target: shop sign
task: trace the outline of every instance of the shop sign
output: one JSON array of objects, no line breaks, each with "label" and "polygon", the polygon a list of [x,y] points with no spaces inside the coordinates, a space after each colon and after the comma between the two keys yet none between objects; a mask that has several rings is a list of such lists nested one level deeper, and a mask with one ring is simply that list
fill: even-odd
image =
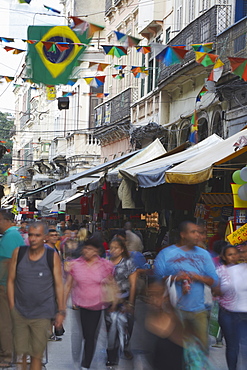
[{"label": "shop sign", "polygon": [[247,241],[247,223],[235,231],[231,234],[227,236],[228,241],[233,245],[237,245],[242,243],[246,241]]}]

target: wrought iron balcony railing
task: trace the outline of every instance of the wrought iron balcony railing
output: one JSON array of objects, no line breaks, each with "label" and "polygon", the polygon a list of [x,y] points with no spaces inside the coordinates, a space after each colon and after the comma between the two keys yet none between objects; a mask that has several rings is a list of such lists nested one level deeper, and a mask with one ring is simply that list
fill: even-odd
[{"label": "wrought iron balcony railing", "polygon": [[[231,23],[231,6],[227,5],[215,5],[207,11],[193,21],[174,37],[167,45],[187,45],[188,49],[190,44],[196,43],[200,43],[215,42],[218,34],[224,31]],[[186,66],[194,60],[195,56],[194,52],[191,49],[186,55],[183,61],[179,64],[175,64],[167,67],[162,63],[160,63],[160,68],[159,72],[158,83],[162,82],[177,72],[181,69]]]}]

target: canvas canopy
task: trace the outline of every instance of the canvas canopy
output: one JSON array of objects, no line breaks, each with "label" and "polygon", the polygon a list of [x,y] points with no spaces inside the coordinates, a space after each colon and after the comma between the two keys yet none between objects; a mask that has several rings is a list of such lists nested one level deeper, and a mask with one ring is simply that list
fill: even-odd
[{"label": "canvas canopy", "polygon": [[217,135],[214,134],[197,144],[181,152],[174,154],[172,154],[145,164],[126,169],[120,170],[121,175],[132,180],[139,184],[140,187],[144,187],[146,188],[160,185],[165,183],[165,173],[173,166],[177,164],[185,161],[198,155],[198,154],[202,155],[206,150],[210,150],[215,145],[220,143],[224,140]]},{"label": "canvas canopy", "polygon": [[187,184],[194,184],[201,183],[211,178],[213,173],[213,167],[229,161],[239,156],[247,151],[247,146],[243,147],[242,149],[236,150],[235,143],[238,142],[241,136],[247,136],[247,129],[244,129],[236,134],[220,142],[216,143],[211,147],[206,149],[203,153],[198,153],[189,159],[178,165],[166,171],[165,178],[166,182],[170,183]]}]

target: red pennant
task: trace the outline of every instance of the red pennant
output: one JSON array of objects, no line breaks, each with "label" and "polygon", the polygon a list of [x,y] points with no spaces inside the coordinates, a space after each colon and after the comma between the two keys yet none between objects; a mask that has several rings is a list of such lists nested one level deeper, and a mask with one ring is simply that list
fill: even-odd
[{"label": "red pennant", "polygon": [[47,51],[51,48],[54,43],[53,42],[49,42],[43,41],[42,42],[44,45]]},{"label": "red pennant", "polygon": [[56,43],[56,47],[58,48],[60,52],[64,52],[62,51],[69,49],[69,45]]}]

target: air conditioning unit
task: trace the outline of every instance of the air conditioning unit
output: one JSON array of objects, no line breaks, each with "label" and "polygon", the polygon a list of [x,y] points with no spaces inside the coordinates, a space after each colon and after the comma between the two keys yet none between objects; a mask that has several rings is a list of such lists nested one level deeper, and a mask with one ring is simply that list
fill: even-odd
[{"label": "air conditioning unit", "polygon": [[19,202],[19,206],[20,208],[24,208],[27,207],[27,199],[20,199]]}]

